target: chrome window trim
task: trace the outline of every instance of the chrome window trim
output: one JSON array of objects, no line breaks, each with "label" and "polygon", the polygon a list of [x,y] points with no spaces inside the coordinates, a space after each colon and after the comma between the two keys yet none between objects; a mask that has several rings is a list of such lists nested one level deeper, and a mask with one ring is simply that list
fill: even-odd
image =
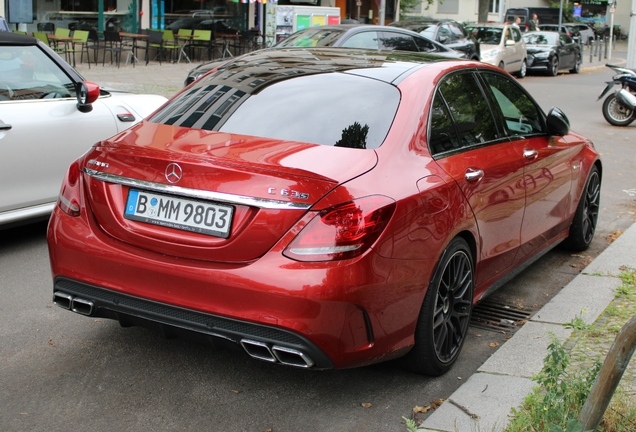
[{"label": "chrome window trim", "polygon": [[168,194],[172,194],[187,197],[212,201],[256,207],[264,209],[287,210],[306,210],[310,208],[311,204],[251,197],[209,191],[205,191],[157,183],[129,178],[113,174],[105,173],[84,167],[83,171],[90,176],[101,181]]}]

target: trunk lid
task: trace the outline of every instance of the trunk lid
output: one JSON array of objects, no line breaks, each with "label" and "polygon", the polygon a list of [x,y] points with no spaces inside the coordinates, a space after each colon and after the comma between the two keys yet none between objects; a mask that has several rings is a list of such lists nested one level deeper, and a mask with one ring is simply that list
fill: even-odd
[{"label": "trunk lid", "polygon": [[[338,185],[373,168],[378,160],[375,151],[332,147],[320,145],[267,139],[144,122],[96,146],[84,158],[84,177],[89,206],[99,226],[112,237],[130,244],[164,254],[194,259],[228,262],[243,262],[257,259],[273,246],[316,202]],[[137,195],[129,196],[131,190],[150,203],[153,197],[159,202],[154,213],[167,218],[161,222],[139,218],[138,209],[146,210],[146,201],[141,205]],[[214,232],[215,228],[206,234],[190,231],[200,229],[217,214],[216,227],[228,221],[227,232]],[[188,212],[190,225],[197,218],[205,223],[193,227],[184,225]],[[198,216],[193,209],[203,209]],[[180,179],[172,178],[176,174],[181,174]]]}]

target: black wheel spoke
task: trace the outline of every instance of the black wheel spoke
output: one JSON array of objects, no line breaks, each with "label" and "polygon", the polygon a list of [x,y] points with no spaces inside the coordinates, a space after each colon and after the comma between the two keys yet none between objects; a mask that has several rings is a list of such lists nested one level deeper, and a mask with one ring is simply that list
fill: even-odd
[{"label": "black wheel spoke", "polygon": [[472,290],[473,280],[471,262],[467,255],[461,251],[450,258],[441,278],[437,298],[433,322],[435,350],[440,361],[451,361],[462,345],[467,330],[472,302]]}]

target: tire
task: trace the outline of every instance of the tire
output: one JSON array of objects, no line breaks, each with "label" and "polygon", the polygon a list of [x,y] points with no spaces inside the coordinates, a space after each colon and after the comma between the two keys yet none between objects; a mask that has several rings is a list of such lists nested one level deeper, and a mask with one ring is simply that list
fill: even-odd
[{"label": "tire", "polygon": [[520,70],[516,73],[517,78],[521,79],[525,77],[527,73],[527,63],[525,59],[522,62]]},{"label": "tire", "polygon": [[602,109],[603,115],[607,122],[615,126],[627,126],[633,122],[636,118],[636,110],[631,110],[620,104],[616,98],[615,94],[610,94],[604,101]]},{"label": "tire", "polygon": [[403,359],[405,366],[411,371],[431,376],[439,376],[447,372],[457,359],[466,338],[472,310],[474,287],[474,269],[472,256],[466,241],[458,237],[453,239],[443,253],[427,291],[419,315],[414,336],[415,344]]},{"label": "tire", "polygon": [[570,73],[574,74],[578,74],[580,71],[581,66],[582,62],[582,56],[577,54],[577,57],[574,65],[572,69],[570,69]]},{"label": "tire", "polygon": [[579,252],[588,249],[593,239],[598,218],[600,203],[600,194],[601,180],[599,172],[595,165],[591,170],[574,216],[568,237],[561,243],[562,247],[569,250]]},{"label": "tire", "polygon": [[550,64],[548,70],[549,75],[553,76],[557,76],[559,68],[559,60],[557,56],[554,56],[550,62]]}]

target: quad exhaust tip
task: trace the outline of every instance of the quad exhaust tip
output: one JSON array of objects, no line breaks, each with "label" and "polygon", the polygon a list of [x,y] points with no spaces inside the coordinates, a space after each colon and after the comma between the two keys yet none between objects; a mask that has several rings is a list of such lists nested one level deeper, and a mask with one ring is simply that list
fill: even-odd
[{"label": "quad exhaust tip", "polygon": [[275,345],[271,346],[263,342],[246,339],[242,339],[240,343],[249,356],[254,358],[275,363],[280,363],[285,365],[306,368],[310,368],[315,364],[309,356],[301,351],[291,348],[283,347]]},{"label": "quad exhaust tip", "polygon": [[70,310],[79,314],[88,316],[92,315],[95,307],[93,302],[88,300],[73,296],[69,294],[58,291],[55,291],[53,295],[53,303],[66,310]]}]

